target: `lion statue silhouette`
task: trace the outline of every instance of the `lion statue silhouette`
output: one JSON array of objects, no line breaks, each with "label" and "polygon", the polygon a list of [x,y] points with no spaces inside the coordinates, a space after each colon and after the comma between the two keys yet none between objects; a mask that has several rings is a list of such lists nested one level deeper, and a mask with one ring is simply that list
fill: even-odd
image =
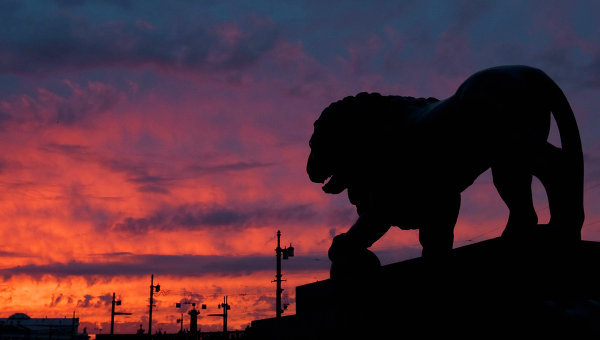
[{"label": "lion statue silhouette", "polygon": [[[501,66],[480,71],[467,79],[451,97],[444,99],[385,96],[375,93],[361,93],[333,103],[326,108],[314,124],[314,132],[309,143],[311,150],[306,167],[311,182],[324,183],[323,192],[339,195],[346,188],[349,200],[356,207],[359,217],[347,232],[336,236],[329,250],[332,263],[331,275],[357,269],[357,263],[369,268],[379,265],[377,257],[367,249],[393,226],[403,229],[418,229],[423,258],[442,257],[453,248],[454,229],[460,209],[461,192],[471,185],[480,174],[491,168],[494,186],[509,209],[509,217],[501,238],[518,239],[538,229],[551,230],[561,242],[581,240],[581,229],[584,221],[583,200],[583,153],[577,124],[571,108],[563,92],[555,82],[540,70],[525,66]],[[542,182],[547,194],[551,218],[547,226],[539,226],[531,191],[532,175]],[[556,147],[547,141],[552,115],[559,130],[561,147]]]}]

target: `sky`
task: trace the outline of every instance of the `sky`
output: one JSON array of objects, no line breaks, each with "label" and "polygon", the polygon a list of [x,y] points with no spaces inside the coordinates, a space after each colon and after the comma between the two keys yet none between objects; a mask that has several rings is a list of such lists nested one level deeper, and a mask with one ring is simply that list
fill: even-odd
[{"label": "sky", "polygon": [[[600,121],[597,109],[600,105],[600,3],[595,1],[250,1],[0,0],[0,307],[0,318],[22,311],[33,317],[78,317],[89,333],[108,333],[112,292],[124,302],[116,309],[133,315],[116,317],[116,333],[133,332],[141,325],[147,330],[150,274],[161,287],[153,314],[153,329],[174,332],[180,327],[176,322],[191,306],[174,307],[176,302],[192,301],[209,307],[198,316],[202,331],[221,330],[221,318],[209,316],[227,294],[230,306],[229,329],[243,329],[253,320],[274,316],[276,231],[281,229],[283,245],[293,244],[297,256],[283,262],[285,315],[295,314],[295,286],[329,278],[327,252],[333,236],[347,230],[357,216],[345,193],[336,196],[323,194],[319,184],[310,183],[305,170],[313,121],[332,102],[364,91],[392,95],[446,98],[473,72],[497,65],[523,64],[541,68],[561,86],[574,109],[581,133],[585,162],[585,210],[584,239],[600,241]],[[486,171],[464,194],[455,234],[455,248],[500,235],[509,215]],[[417,232],[394,228],[372,247],[384,265],[421,255]],[[548,220],[547,200],[539,182],[534,179],[535,204],[542,223]],[[550,141],[558,143],[555,128]]]}]

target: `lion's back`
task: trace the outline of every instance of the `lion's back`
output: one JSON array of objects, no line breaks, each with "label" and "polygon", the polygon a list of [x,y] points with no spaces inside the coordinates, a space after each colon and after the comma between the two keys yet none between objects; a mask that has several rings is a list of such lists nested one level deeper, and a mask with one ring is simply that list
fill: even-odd
[{"label": "lion's back", "polygon": [[500,66],[486,69],[478,72],[466,79],[454,95],[463,101],[493,101],[495,104],[505,106],[513,103],[536,102],[535,105],[539,105],[538,99],[542,99],[547,93],[548,85],[554,82],[542,71],[534,67],[518,65],[512,65],[508,66]]}]

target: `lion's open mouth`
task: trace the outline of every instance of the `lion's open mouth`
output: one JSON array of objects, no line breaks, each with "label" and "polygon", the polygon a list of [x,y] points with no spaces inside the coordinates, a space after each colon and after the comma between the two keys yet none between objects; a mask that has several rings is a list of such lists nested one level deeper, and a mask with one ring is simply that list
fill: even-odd
[{"label": "lion's open mouth", "polygon": [[333,175],[329,175],[329,176],[324,179],[325,180],[320,181],[320,183],[324,183],[323,188],[327,186],[332,179],[333,177]]},{"label": "lion's open mouth", "polygon": [[347,186],[340,178],[339,176],[329,176],[323,181],[324,185],[322,188],[323,191],[327,193],[334,194],[338,194],[342,192]]}]

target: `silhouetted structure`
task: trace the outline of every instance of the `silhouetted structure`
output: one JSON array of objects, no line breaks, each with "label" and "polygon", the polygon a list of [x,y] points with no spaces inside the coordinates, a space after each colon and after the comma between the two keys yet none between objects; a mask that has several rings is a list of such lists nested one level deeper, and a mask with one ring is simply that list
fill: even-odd
[{"label": "silhouetted structure", "polygon": [[[568,101],[559,87],[542,71],[527,66],[504,66],[481,71],[468,78],[451,97],[443,100],[361,93],[334,103],[325,109],[314,125],[314,132],[310,141],[311,152],[308,160],[307,171],[312,182],[327,183],[322,187],[326,193],[337,194],[348,188],[349,201],[356,206],[359,218],[347,233],[336,236],[329,251],[332,262],[332,277],[377,267],[379,263],[367,249],[394,225],[404,229],[418,229],[424,257],[444,256],[452,248],[454,228],[460,205],[460,194],[482,173],[491,167],[496,188],[511,212],[502,237],[521,238],[533,234],[538,222],[531,195],[532,174],[539,178],[547,192],[551,217],[547,230],[551,230],[555,238],[568,242],[580,241],[584,218],[583,203],[583,154],[577,125]],[[552,114],[560,131],[561,149],[547,142]]]},{"label": "silhouetted structure", "polygon": [[196,334],[198,331],[198,326],[197,319],[198,321],[198,316],[200,313],[199,311],[194,308],[192,308],[188,313],[190,316],[190,331],[192,334]]},{"label": "silhouetted structure", "polygon": [[224,295],[223,303],[219,304],[218,307],[220,310],[222,307],[223,313],[219,314],[208,314],[208,316],[215,316],[222,317],[223,319],[223,334],[226,338],[227,334],[227,324],[228,312],[231,308],[227,301],[229,297],[225,296]]},{"label": "silhouetted structure", "polygon": [[300,286],[296,288],[297,315],[254,321],[248,333],[250,339],[262,340],[277,339],[428,339],[457,337],[486,339],[503,338],[599,338],[600,331],[600,278],[597,274],[600,252],[600,242],[581,241],[572,247],[565,248],[545,239],[547,233],[542,232],[534,239],[522,242],[498,238],[451,250],[444,259],[418,258],[383,266],[375,275],[343,279],[331,279]]},{"label": "silhouetted structure", "polygon": [[116,312],[115,310],[115,306],[120,306],[122,302],[121,300],[116,300],[116,297],[115,292],[113,292],[112,299],[111,309],[110,334],[114,334],[114,316],[117,315],[130,315],[133,313],[123,312]]},{"label": "silhouetted structure", "polygon": [[154,285],[153,280],[154,277],[152,273],[151,278],[150,292],[149,303],[149,317],[148,336],[149,334],[151,338],[152,336],[152,313],[154,305],[154,301],[153,296],[154,292],[160,292],[160,285]]},{"label": "silhouetted structure", "polygon": [[[600,257],[600,242],[580,241],[583,222],[583,158],[580,137],[573,113],[562,91],[549,77],[539,70],[523,66],[508,66],[484,70],[470,77],[453,96],[445,100],[389,96],[361,93],[330,105],[315,123],[307,171],[312,182],[321,182],[326,193],[337,194],[348,188],[349,201],[356,206],[359,218],[346,234],[336,236],[328,252],[332,262],[331,279],[297,287],[297,315],[253,321],[248,334],[251,339],[304,339],[471,338],[598,338],[600,333],[600,276],[596,273]],[[460,194],[484,171],[491,167],[495,185],[511,213],[502,237],[453,250],[453,231],[460,205]],[[381,267],[376,256],[367,249],[391,227],[419,230],[419,238],[423,248],[423,257]],[[548,195],[551,217],[549,225],[540,226],[532,203],[531,184],[533,174],[541,180]],[[547,142],[552,113],[562,138],[560,150]]]},{"label": "silhouetted structure", "polygon": [[290,243],[290,247],[281,248],[280,243],[281,233],[278,229],[277,234],[277,246],[275,250],[276,252],[276,280],[274,280],[276,283],[276,317],[280,318],[286,307],[282,308],[282,294],[283,290],[281,286],[283,280],[282,279],[281,268],[281,264],[282,258],[286,260],[294,256],[294,248]]},{"label": "silhouetted structure", "polygon": [[[199,332],[195,334],[188,332],[168,333],[170,334],[163,333],[159,335],[155,334],[155,339],[166,340],[212,340],[235,339],[245,339],[245,331],[228,331],[225,336],[223,332]],[[133,334],[116,334],[112,335],[108,334],[96,334],[96,340],[139,340],[148,339],[148,335],[143,333]]]},{"label": "silhouetted structure", "polygon": [[88,340],[89,336],[86,332],[78,333],[79,322],[79,318],[32,318],[23,313],[16,313],[7,318],[0,318],[0,339],[5,340],[46,340],[50,339],[61,340]]}]

